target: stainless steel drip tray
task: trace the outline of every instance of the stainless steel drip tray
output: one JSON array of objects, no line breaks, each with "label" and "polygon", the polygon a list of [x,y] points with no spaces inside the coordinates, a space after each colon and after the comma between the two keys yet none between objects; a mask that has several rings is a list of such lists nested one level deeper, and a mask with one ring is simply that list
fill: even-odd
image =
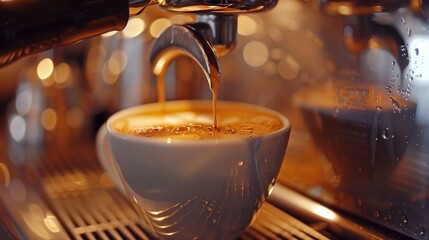
[{"label": "stainless steel drip tray", "polygon": [[[66,151],[51,153],[47,153],[42,157],[37,159],[38,168],[24,168],[17,171],[9,167],[10,181],[5,182],[0,189],[1,195],[1,220],[3,224],[0,234],[1,239],[77,239],[82,240],[91,239],[153,239],[139,223],[139,219],[127,200],[113,185],[109,178],[99,166],[92,151],[87,149],[80,152],[73,149],[73,153]],[[255,222],[241,238],[246,239],[341,239],[360,238],[387,239],[386,235],[360,224],[354,222],[281,185],[277,185],[269,199],[268,203],[263,206]],[[295,215],[289,214],[289,209]]]},{"label": "stainless steel drip tray", "polygon": [[[102,173],[98,172],[85,172],[70,169],[69,171],[56,175],[46,176],[40,179],[40,186],[35,188],[17,182],[23,180],[13,179],[9,188],[2,188],[1,194],[4,206],[2,217],[3,223],[7,226],[14,236],[20,239],[146,239],[152,239],[150,235],[141,227],[137,215],[122,194],[113,187],[108,185],[108,181]],[[321,229],[315,229],[299,221],[295,218],[280,210],[271,204],[267,203],[250,229],[241,237],[244,239],[330,239],[316,230],[323,230],[323,226],[313,226]],[[17,190],[11,190],[11,188],[21,188]]]}]

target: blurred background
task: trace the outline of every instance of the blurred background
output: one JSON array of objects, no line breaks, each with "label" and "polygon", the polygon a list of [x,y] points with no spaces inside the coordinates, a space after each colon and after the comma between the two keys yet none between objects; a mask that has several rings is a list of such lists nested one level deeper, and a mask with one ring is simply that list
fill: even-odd
[{"label": "blurred background", "polygon": [[[276,206],[284,210],[276,215],[289,214],[307,224],[320,235],[312,235],[313,239],[355,237],[406,238],[429,239],[429,208],[426,204],[429,187],[429,163],[428,120],[429,56],[428,2],[424,1],[320,1],[282,0],[269,12],[238,15],[238,44],[231,53],[220,58],[221,74],[219,99],[255,103],[280,111],[291,120],[292,134],[278,182],[290,191],[346,218],[345,225],[325,214],[319,214],[309,205],[287,202],[297,200],[287,195],[277,194],[283,202]],[[148,7],[141,15],[130,19],[124,31],[108,33],[22,59],[0,70],[1,135],[0,146],[2,218],[6,231],[14,235],[47,238],[61,234],[73,239],[91,239],[94,232],[120,228],[101,225],[91,208],[93,193],[103,197],[98,204],[118,204],[116,211],[126,212],[112,220],[103,213],[108,223],[125,226],[122,235],[110,232],[106,238],[140,239],[140,235],[135,233],[138,220],[99,166],[93,145],[96,131],[112,113],[131,106],[157,101],[156,81],[149,63],[150,47],[164,29],[171,25],[193,22],[195,16],[185,14],[171,14],[156,7]],[[166,77],[167,99],[211,99],[211,93],[201,69],[188,57],[179,57],[170,66]],[[275,238],[264,231],[274,231],[273,224],[257,221],[255,229],[267,239]],[[273,236],[288,239],[277,231]],[[15,213],[9,209],[22,209]]]}]

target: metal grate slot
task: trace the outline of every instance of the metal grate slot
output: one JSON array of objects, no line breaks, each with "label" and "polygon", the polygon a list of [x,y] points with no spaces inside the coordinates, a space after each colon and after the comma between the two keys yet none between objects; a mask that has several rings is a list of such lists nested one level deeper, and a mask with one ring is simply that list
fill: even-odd
[{"label": "metal grate slot", "polygon": [[284,212],[275,207],[269,203],[266,203],[263,207],[258,216],[256,220],[249,231],[243,237],[243,239],[292,239],[315,240],[313,239],[327,240],[328,238],[316,231],[312,228],[301,222]]},{"label": "metal grate slot", "polygon": [[96,240],[101,239],[105,240],[116,239],[128,239],[132,240],[149,239],[148,234],[144,232],[143,228],[138,225],[138,218],[125,200],[116,201],[123,196],[112,196],[121,194],[113,190],[94,189],[88,193],[79,196],[51,199],[52,204],[71,234],[72,239],[92,239]]}]

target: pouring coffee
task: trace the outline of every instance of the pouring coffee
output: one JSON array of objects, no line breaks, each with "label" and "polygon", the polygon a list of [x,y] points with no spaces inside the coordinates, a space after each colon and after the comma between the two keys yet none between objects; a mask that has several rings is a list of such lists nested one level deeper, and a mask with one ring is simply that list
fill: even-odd
[{"label": "pouring coffee", "polygon": [[[225,53],[223,47],[216,47],[217,41],[210,35],[212,31],[200,33],[201,26],[196,23],[182,26],[172,26],[164,31],[155,42],[150,57],[158,85],[159,102],[126,109],[112,115],[100,130],[97,139],[97,150],[102,164],[128,196],[148,231],[158,238],[167,239],[235,239],[250,225],[272,189],[282,164],[290,133],[290,122],[281,114],[267,108],[243,103],[218,101],[218,87],[220,80],[218,57]],[[176,57],[182,55],[190,57],[202,68],[212,93],[212,101],[165,101],[165,73],[169,65]]]}]

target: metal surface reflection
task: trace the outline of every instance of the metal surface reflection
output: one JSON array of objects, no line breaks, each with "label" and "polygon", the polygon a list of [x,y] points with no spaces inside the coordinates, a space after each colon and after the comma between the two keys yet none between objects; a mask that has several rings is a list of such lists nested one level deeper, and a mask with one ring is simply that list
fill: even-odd
[{"label": "metal surface reflection", "polygon": [[351,218],[340,212],[335,212],[327,208],[316,201],[309,199],[298,193],[282,186],[279,185],[274,187],[273,193],[270,197],[271,202],[272,202],[281,208],[293,214],[297,214],[306,218],[312,219],[312,221],[321,221],[326,224],[326,228],[330,229],[334,232],[342,236],[346,236],[351,239],[399,239],[401,236],[397,236],[385,234],[383,229],[376,226],[368,226],[367,223]]},{"label": "metal surface reflection", "polygon": [[152,49],[150,56],[151,65],[153,66],[153,73],[158,77],[158,95],[159,101],[165,101],[165,76],[169,66],[174,60],[180,56],[187,56],[194,60],[203,71],[209,87],[213,92],[213,99],[217,99],[217,91],[221,73],[219,69],[217,52],[213,48],[209,41],[207,40],[195,30],[194,25],[189,25],[179,26],[175,25],[165,30],[155,42]]}]

